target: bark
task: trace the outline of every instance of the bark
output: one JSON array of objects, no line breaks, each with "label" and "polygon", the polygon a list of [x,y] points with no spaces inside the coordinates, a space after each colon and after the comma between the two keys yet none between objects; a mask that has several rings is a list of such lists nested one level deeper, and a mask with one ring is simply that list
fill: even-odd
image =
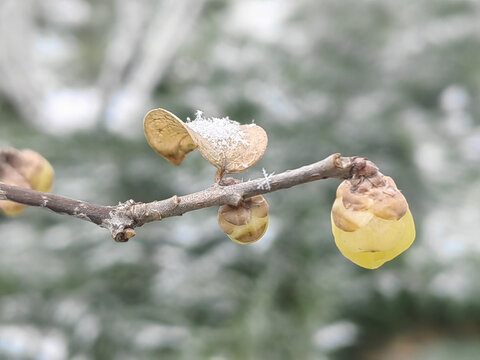
[{"label": "bark", "polygon": [[343,157],[339,154],[334,154],[318,162],[274,175],[265,175],[264,177],[244,182],[231,178],[224,179],[201,191],[181,196],[174,195],[167,199],[145,203],[137,203],[132,199],[114,206],[98,205],[53,194],[40,192],[6,184],[0,183],[0,200],[8,200],[28,205],[49,209],[59,214],[67,215],[91,222],[108,230],[116,241],[123,242],[136,235],[135,228],[150,222],[157,221],[174,216],[180,216],[187,212],[213,206],[227,205],[238,206],[240,202],[252,196],[289,188],[301,184],[329,178],[346,179],[359,175],[366,165],[367,159],[356,157]]}]

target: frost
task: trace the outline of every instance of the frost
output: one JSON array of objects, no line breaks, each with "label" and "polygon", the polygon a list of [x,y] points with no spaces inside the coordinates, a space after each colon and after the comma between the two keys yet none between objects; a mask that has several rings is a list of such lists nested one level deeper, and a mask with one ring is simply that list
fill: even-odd
[{"label": "frost", "polygon": [[188,118],[186,125],[191,129],[207,140],[217,148],[225,149],[236,145],[240,143],[244,145],[248,145],[248,142],[244,138],[246,134],[242,131],[238,122],[229,119],[229,117],[219,118],[208,118],[204,117],[203,112],[199,110],[196,113],[196,117],[192,122]]},{"label": "frost", "polygon": [[257,186],[257,189],[262,190],[271,190],[271,187],[270,182],[274,174],[274,172],[273,172],[270,174],[268,174],[264,167],[262,170],[264,178],[261,183]]}]

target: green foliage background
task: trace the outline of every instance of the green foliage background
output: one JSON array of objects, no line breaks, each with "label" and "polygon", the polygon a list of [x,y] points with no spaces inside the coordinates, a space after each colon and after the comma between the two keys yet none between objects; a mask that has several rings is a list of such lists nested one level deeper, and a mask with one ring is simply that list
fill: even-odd
[{"label": "green foliage background", "polygon": [[[368,157],[396,181],[408,200],[417,224],[417,240],[409,251],[375,271],[361,269],[344,258],[335,247],[330,229],[330,209],[338,182],[334,180],[316,182],[267,195],[271,210],[269,231],[261,243],[241,247],[228,239],[216,225],[216,209],[211,208],[143,227],[129,243],[115,244],[105,231],[85,222],[30,208],[20,219],[0,218],[0,350],[5,358],[34,359],[426,359],[473,359],[480,349],[479,260],[480,140],[479,116],[480,46],[478,32],[480,8],[476,2],[447,0],[421,1],[372,1],[303,0],[295,2],[266,1],[288,9],[272,36],[232,26],[231,15],[242,6],[239,1],[208,0],[201,16],[153,94],[152,106],[166,108],[185,118],[201,108],[208,116],[226,116],[246,124],[253,119],[269,133],[269,145],[263,160],[243,177],[262,177],[262,168],[276,173],[320,160],[334,152]],[[32,148],[46,156],[57,170],[55,193],[102,204],[114,204],[131,198],[145,202],[200,190],[212,183],[215,170],[194,152],[178,169],[153,152],[142,136],[124,137],[112,131],[102,117],[95,128],[58,137],[23,118],[6,95],[0,98],[0,145]],[[88,83],[99,70],[112,1],[90,2],[94,19],[70,34],[85,46],[72,67],[71,77]],[[131,120],[132,127],[142,128],[142,117]],[[58,351],[45,350],[48,342]],[[33,348],[34,340],[44,345]]]}]

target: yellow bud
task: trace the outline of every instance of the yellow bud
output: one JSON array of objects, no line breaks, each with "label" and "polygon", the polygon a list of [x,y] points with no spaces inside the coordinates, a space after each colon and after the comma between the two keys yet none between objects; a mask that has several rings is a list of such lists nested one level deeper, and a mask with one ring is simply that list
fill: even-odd
[{"label": "yellow bud", "polygon": [[228,205],[223,205],[219,208],[218,217],[218,222],[221,228],[227,235],[230,239],[240,244],[250,244],[255,242],[262,238],[266,231],[268,226],[268,211],[269,207],[267,202],[261,195],[257,195],[246,200],[240,206],[236,207]]},{"label": "yellow bud", "polygon": [[[20,174],[12,167],[8,164],[4,163],[5,164],[0,164],[0,182],[7,184],[26,188],[30,189],[30,185],[24,177]],[[3,214],[7,216],[13,217],[21,215],[25,210],[27,206],[22,204],[6,200],[0,200],[0,209]]]},{"label": "yellow bud", "polygon": [[332,208],[332,229],[336,245],[344,256],[359,266],[370,269],[378,268],[386,262],[391,260],[409,248],[415,239],[415,230],[414,221],[405,198],[397,188],[393,180],[389,177],[385,176],[378,172],[374,176],[351,180],[346,180],[338,187],[336,199]]},{"label": "yellow bud", "polygon": [[[38,153],[30,149],[18,150],[11,148],[4,150],[3,161],[0,161],[0,182],[25,188],[43,192],[49,192],[52,188],[54,177],[54,170],[50,163],[42,156]],[[0,209],[6,216],[18,216],[26,209],[26,205],[21,204],[8,201],[0,201]]]},{"label": "yellow bud", "polygon": [[25,177],[33,190],[44,192],[49,192],[53,186],[54,174],[53,168],[49,162],[45,158],[35,151],[29,149],[25,149],[20,152],[21,160],[16,170]]}]

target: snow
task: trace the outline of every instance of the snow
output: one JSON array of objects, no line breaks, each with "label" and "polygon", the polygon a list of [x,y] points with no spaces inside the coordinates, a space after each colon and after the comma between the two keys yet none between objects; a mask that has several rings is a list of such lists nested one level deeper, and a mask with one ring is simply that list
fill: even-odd
[{"label": "snow", "polygon": [[239,142],[245,145],[249,144],[244,138],[246,134],[242,131],[238,122],[229,119],[229,117],[219,118],[214,117],[210,118],[204,117],[203,112],[199,110],[196,113],[196,118],[192,121],[188,118],[186,125],[191,129],[214,145],[215,148],[225,149],[229,147],[236,146]]},{"label": "snow", "polygon": [[273,172],[270,174],[269,175],[265,169],[266,168],[262,168],[263,176],[264,176],[264,180],[258,185],[257,189],[264,190],[269,190],[270,192],[271,188],[270,181],[274,174],[274,172]]}]

